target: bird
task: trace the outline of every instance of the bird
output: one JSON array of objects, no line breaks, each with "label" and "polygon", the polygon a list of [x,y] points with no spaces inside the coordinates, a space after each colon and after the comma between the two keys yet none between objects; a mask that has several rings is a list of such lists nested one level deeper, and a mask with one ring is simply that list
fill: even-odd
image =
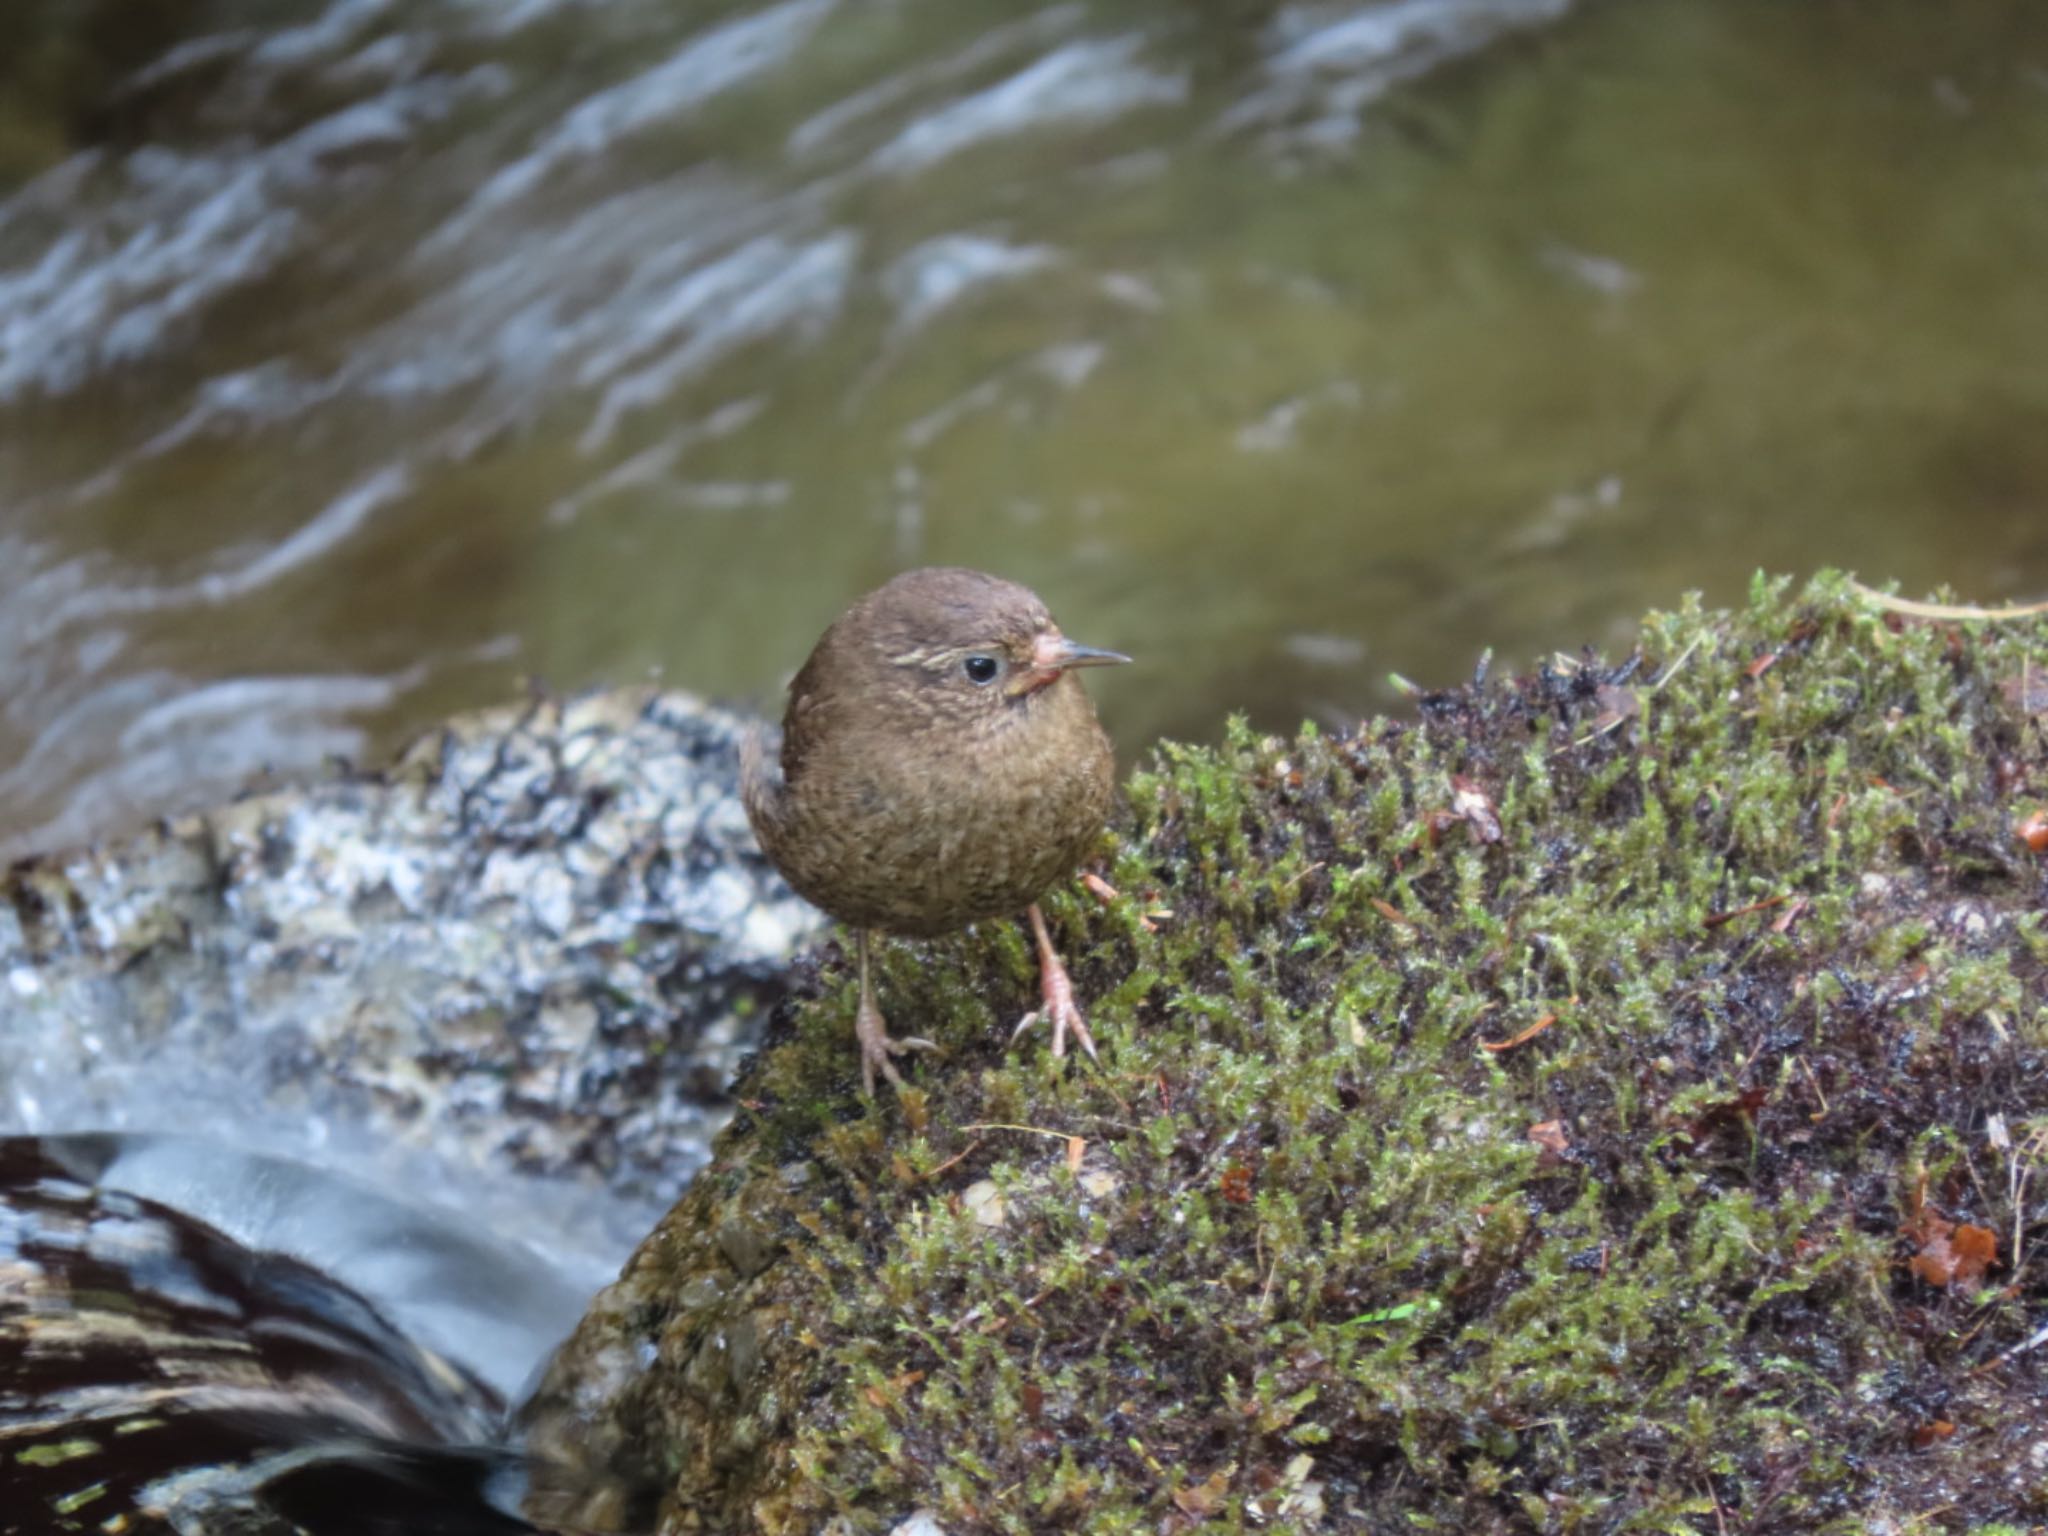
[{"label": "bird", "polygon": [[997,917],[1025,913],[1039,953],[1042,1006],[1018,1027],[1049,1021],[1055,1058],[1064,1054],[1068,1035],[1093,1059],[1097,1052],[1039,905],[1041,895],[1077,869],[1099,840],[1115,795],[1115,755],[1077,671],[1129,662],[1126,655],[1069,641],[1037,595],[1020,584],[959,566],[909,569],[858,600],[827,628],[790,684],[778,758],[762,733],[750,734],[742,748],[742,800],[765,855],[798,894],[855,932],[860,996],[855,1022],[865,1095],[872,1098],[877,1075],[902,1088],[894,1057],[936,1047],[922,1037],[892,1038],[875,1000],[870,961],[872,934],[930,938]]}]

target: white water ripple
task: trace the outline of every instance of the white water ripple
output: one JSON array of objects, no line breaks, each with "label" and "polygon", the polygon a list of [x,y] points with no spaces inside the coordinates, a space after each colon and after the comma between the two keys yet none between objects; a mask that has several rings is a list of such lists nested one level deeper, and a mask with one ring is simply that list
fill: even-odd
[{"label": "white water ripple", "polygon": [[[600,451],[626,417],[662,402],[683,383],[744,346],[787,331],[800,340],[821,333],[843,306],[854,274],[861,241],[852,231],[837,231],[811,242],[795,246],[776,235],[753,241],[704,268],[690,273],[644,321],[645,330],[588,360],[578,379],[586,388],[614,375],[580,444],[584,452]],[[638,359],[658,349],[652,360],[634,367]]]},{"label": "white water ripple", "polygon": [[1312,3],[1284,5],[1266,29],[1265,82],[1223,112],[1218,126],[1227,132],[1255,129],[1276,130],[1276,147],[1301,146],[1342,147],[1358,135],[1363,110],[1394,85],[1425,74],[1449,60],[1475,51],[1507,32],[1557,21],[1569,8],[1570,0],[1384,0],[1369,5]]},{"label": "white water ripple", "polygon": [[444,241],[467,235],[482,218],[532,193],[566,167],[598,157],[624,139],[658,125],[681,120],[719,96],[788,61],[836,6],[839,0],[784,0],[783,4],[723,24],[695,38],[661,64],[583,100],[526,155],[495,173],[442,235]]},{"label": "white water ripple", "polygon": [[915,121],[874,155],[874,168],[893,175],[915,174],[967,149],[994,140],[1056,125],[1083,126],[1111,120],[1145,107],[1179,105],[1189,96],[1188,73],[1151,67],[1139,62],[1148,42],[1141,34],[1078,42],[1060,48],[995,86],[950,104]]},{"label": "white water ripple", "polygon": [[417,81],[319,119],[283,141],[252,154],[245,147],[212,155],[146,147],[109,166],[90,156],[37,180],[0,207],[0,222],[19,224],[61,218],[69,225],[28,265],[0,272],[0,405],[70,394],[104,373],[172,351],[216,302],[263,280],[306,245],[312,220],[297,202],[330,195],[330,164],[338,155],[404,148],[424,124],[445,117],[459,101],[497,89],[493,72],[480,71],[466,78]]}]

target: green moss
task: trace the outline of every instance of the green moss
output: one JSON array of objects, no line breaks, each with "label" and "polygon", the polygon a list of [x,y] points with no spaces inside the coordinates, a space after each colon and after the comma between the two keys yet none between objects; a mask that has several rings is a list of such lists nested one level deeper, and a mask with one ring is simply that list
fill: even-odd
[{"label": "green moss", "polygon": [[[1418,720],[1280,742],[1233,725],[1216,750],[1167,746],[1137,775],[1103,867],[1122,900],[1059,892],[1047,903],[1104,1052],[1099,1068],[1008,1036],[1034,995],[1031,953],[1013,924],[877,954],[891,1027],[943,1042],[904,1097],[865,1107],[855,1093],[851,979],[836,965],[780,1014],[717,1166],[649,1245],[562,1363],[537,1412],[548,1445],[646,1443],[640,1464],[664,1467],[667,1528],[880,1531],[924,1505],[952,1532],[1251,1530],[1598,1532],[1966,1530],[2048,1511],[2042,1351],[1998,1361],[2037,1327],[2045,1290],[2031,1261],[1974,1296],[1910,1274],[1902,1226],[1920,1205],[2030,1243],[2048,1097],[2043,862],[2010,834],[2016,805],[2048,783],[2042,726],[2012,680],[2048,665],[2048,626],[1901,622],[1825,575],[1801,592],[1760,580],[1745,612],[1656,614],[1622,664],[1559,660],[1526,679],[1421,697]],[[776,1261],[703,1306],[678,1300],[713,1228],[741,1209],[782,1247]],[[757,1325],[760,1365],[705,1390],[702,1342],[744,1314]],[[616,1358],[621,1337],[662,1342],[656,1365],[592,1395],[592,1360]]]}]

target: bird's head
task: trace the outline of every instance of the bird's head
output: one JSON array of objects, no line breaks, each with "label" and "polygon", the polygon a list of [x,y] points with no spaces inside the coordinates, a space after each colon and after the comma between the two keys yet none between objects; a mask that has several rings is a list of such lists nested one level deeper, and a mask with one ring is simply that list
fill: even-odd
[{"label": "bird's head", "polygon": [[849,659],[875,691],[890,698],[906,724],[943,721],[1002,721],[1027,718],[1075,669],[1128,662],[1128,656],[1073,642],[1060,631],[1042,601],[1026,587],[979,572],[958,568],[925,568],[904,573],[863,599],[836,626],[855,654]]}]

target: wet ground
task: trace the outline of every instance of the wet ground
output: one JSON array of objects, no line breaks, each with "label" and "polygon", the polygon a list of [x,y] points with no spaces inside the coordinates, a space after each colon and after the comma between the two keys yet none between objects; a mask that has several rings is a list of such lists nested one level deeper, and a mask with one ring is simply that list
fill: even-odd
[{"label": "wet ground", "polygon": [[1076,635],[1141,657],[1099,692],[1127,751],[1163,732],[1208,739],[1233,708],[1276,727],[1390,707],[1389,671],[1448,682],[1491,645],[1510,663],[1591,639],[1694,586],[1733,601],[1751,570],[1832,563],[1993,601],[2048,586],[2048,12],[2015,1],[1965,7],[1430,0],[1383,4],[765,4],[181,3],[113,36],[76,6],[10,12],[0,96],[0,852],[91,838],[162,808],[213,799],[253,770],[367,753],[534,674],[563,686],[643,677],[765,701],[845,597],[910,561],[970,561],[1039,585]]}]

